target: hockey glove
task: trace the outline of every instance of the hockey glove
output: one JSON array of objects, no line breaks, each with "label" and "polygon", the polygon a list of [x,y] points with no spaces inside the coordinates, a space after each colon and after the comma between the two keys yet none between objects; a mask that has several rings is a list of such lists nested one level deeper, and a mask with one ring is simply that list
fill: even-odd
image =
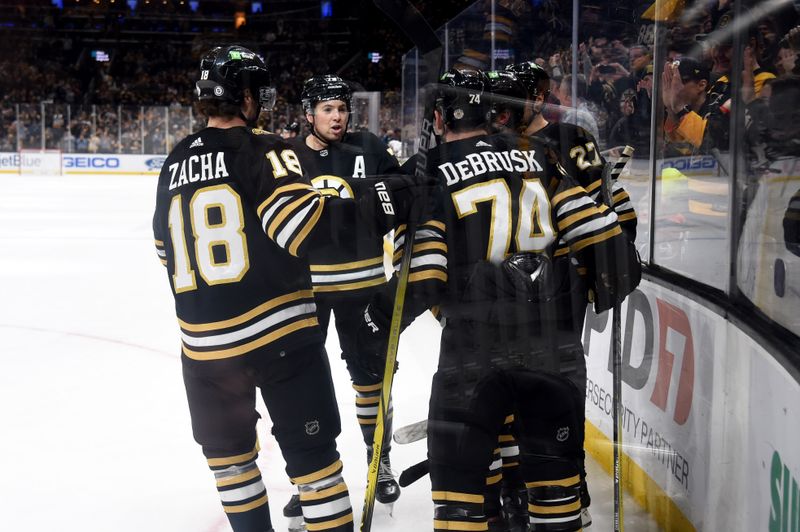
[{"label": "hockey glove", "polygon": [[[353,365],[377,380],[383,380],[386,362],[390,324],[390,319],[372,303],[363,310],[361,322],[356,333],[356,350],[348,359],[348,363]],[[397,369],[397,364],[395,364],[395,372]]]},{"label": "hockey glove", "polygon": [[519,252],[508,257],[502,263],[502,268],[507,278],[514,287],[517,293],[525,294],[529,302],[547,302],[553,298],[555,289],[550,257],[547,253]]},{"label": "hockey glove", "polygon": [[402,224],[416,223],[430,218],[437,200],[437,181],[432,178],[401,175],[396,175],[383,178],[367,189],[364,194],[359,200],[359,205],[362,216],[374,225],[378,234],[383,235]]}]

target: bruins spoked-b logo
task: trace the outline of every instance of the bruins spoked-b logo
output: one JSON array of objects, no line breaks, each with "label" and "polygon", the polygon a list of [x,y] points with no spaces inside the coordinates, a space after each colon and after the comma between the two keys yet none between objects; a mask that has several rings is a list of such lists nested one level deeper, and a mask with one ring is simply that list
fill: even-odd
[{"label": "bruins spoked-b logo", "polygon": [[312,179],[311,182],[314,187],[323,195],[338,197],[345,199],[350,199],[355,197],[352,189],[348,183],[341,177],[333,175],[322,175]]},{"label": "bruins spoked-b logo", "polygon": [[312,420],[314,421],[309,421],[305,423],[305,433],[311,436],[318,434],[320,429],[319,422],[318,420]]}]

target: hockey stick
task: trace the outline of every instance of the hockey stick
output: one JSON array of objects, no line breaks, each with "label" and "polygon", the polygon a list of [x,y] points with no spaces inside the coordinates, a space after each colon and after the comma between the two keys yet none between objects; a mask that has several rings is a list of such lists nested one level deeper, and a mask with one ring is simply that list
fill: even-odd
[{"label": "hockey stick", "polygon": [[401,445],[408,444],[427,438],[427,434],[428,420],[423,420],[418,422],[404,426],[394,431],[393,438],[394,442]]},{"label": "hockey stick", "polygon": [[401,487],[406,487],[429,473],[429,463],[428,458],[418,463],[409,467],[402,472],[399,478],[399,483]]},{"label": "hockey stick", "polygon": [[[621,489],[621,451],[622,447],[621,384],[621,306],[619,302],[615,302],[612,311],[612,367],[613,389],[612,415],[613,421],[613,452],[614,510],[614,532],[622,532],[624,528],[623,517],[623,505]],[[607,163],[603,170],[601,180],[604,203],[613,211],[613,182],[619,177],[620,173],[632,156],[634,149],[630,146],[625,146],[619,158],[613,165]]]},{"label": "hockey stick", "polygon": [[[381,455],[386,438],[385,425],[390,401],[406,291],[410,269],[415,229],[414,224],[409,224],[406,231],[403,256],[394,301],[386,359],[373,442],[372,457],[369,465],[368,476],[360,527],[361,532],[369,532],[371,528]],[[375,0],[376,6],[390,18],[395,21],[419,49],[428,68],[427,76],[437,76],[441,59],[441,45],[434,31],[421,14],[411,3],[403,0]],[[427,153],[432,132],[432,112],[427,99],[420,138],[419,158],[416,170],[417,175],[423,175],[427,165]]]}]

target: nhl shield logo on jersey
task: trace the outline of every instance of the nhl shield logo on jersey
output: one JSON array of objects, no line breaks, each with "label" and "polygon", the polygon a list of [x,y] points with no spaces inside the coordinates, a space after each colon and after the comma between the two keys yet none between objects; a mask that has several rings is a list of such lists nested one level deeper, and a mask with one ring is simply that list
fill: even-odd
[{"label": "nhl shield logo on jersey", "polygon": [[338,197],[345,199],[350,199],[355,197],[352,189],[348,183],[341,177],[333,175],[322,175],[312,179],[311,181],[314,187],[323,195]]},{"label": "nhl shield logo on jersey", "polygon": [[320,429],[319,422],[318,420],[314,420],[305,423],[305,433],[311,436],[318,434]]},{"label": "nhl shield logo on jersey", "polygon": [[562,427],[558,429],[557,433],[556,438],[559,442],[563,442],[567,440],[569,437],[569,427]]}]

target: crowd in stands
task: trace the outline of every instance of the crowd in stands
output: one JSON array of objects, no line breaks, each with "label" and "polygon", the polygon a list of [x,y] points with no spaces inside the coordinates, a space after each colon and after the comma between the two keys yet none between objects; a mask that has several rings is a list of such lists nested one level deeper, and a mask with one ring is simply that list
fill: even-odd
[{"label": "crowd in stands", "polygon": [[[608,23],[609,12],[598,12],[588,5],[582,12],[577,74],[573,79],[570,2],[529,2],[498,0],[492,10],[488,2],[477,2],[451,26],[448,44],[456,65],[489,70],[490,28],[496,29],[494,47],[511,52],[494,62],[497,69],[512,61],[535,60],[551,74],[550,120],[574,121],[594,134],[604,149],[631,143],[641,157],[649,155],[654,76],[661,76],[667,156],[728,147],[733,19],[730,1],[688,3],[674,13],[638,13],[625,23]],[[122,28],[141,28],[144,23],[123,7],[100,9],[90,5],[77,10],[84,15],[70,18],[43,0],[15,10],[16,25],[39,24],[39,33],[29,28],[16,39],[2,39],[0,66],[5,74],[0,80],[0,151],[43,146],[70,151],[165,152],[188,132],[203,125],[191,109],[198,56],[219,40],[212,28],[195,28],[192,17],[149,21],[163,32],[184,36],[145,43],[90,44],[81,39],[81,30],[107,35]],[[399,124],[401,58],[410,45],[388,26],[372,28],[362,36],[366,47],[373,46],[384,56],[374,64],[366,58],[369,49],[352,45],[350,22],[303,19],[301,12],[298,18],[277,19],[262,15],[233,35],[263,54],[272,72],[278,96],[277,105],[263,124],[274,131],[294,122],[305,125],[299,102],[302,81],[315,73],[335,71],[353,83],[355,90],[379,90],[383,97],[379,123],[388,141]],[[755,0],[742,8],[744,33],[743,99],[752,118],[747,132],[754,145],[767,139],[770,124],[763,119],[775,80],[791,78],[798,73],[797,55],[800,43],[798,16],[789,2],[784,10],[764,11]],[[656,17],[661,17],[667,42],[661,64],[655,64],[651,38],[640,31]],[[436,26],[470,2],[418,2]],[[225,2],[200,2],[200,7],[211,13],[225,9]],[[187,7],[172,1],[164,8],[182,16],[188,14]],[[142,2],[138,12],[162,13],[153,5]],[[108,62],[99,61],[91,53],[100,50],[108,54]],[[351,127],[365,127],[361,119]]]},{"label": "crowd in stands", "polygon": [[[24,4],[0,2],[0,17],[8,21],[1,30],[0,63],[5,75],[0,80],[0,151],[30,148],[57,148],[69,151],[99,151],[110,149],[130,154],[153,149],[163,153],[191,129],[203,125],[190,109],[200,55],[215,45],[230,42],[242,43],[262,54],[271,70],[279,99],[264,125],[275,131],[292,122],[303,123],[299,94],[304,80],[320,72],[336,72],[354,82],[354,90],[380,90],[390,102],[382,109],[380,118],[386,128],[396,124],[400,81],[400,57],[411,45],[387,26],[369,27],[350,13],[360,6],[343,4],[341,17],[321,21],[317,2],[271,2],[267,9],[287,9],[287,17],[247,13],[247,23],[233,30],[232,2],[201,1],[195,14],[186,2],[139,1],[134,13],[126,3],[64,1],[65,10],[57,9],[50,1],[36,0]],[[373,64],[366,55],[372,49],[383,55],[381,61]],[[359,41],[352,39],[356,27],[362,27]],[[362,49],[359,45],[365,42],[375,48]],[[215,27],[214,17],[223,22]]]}]

